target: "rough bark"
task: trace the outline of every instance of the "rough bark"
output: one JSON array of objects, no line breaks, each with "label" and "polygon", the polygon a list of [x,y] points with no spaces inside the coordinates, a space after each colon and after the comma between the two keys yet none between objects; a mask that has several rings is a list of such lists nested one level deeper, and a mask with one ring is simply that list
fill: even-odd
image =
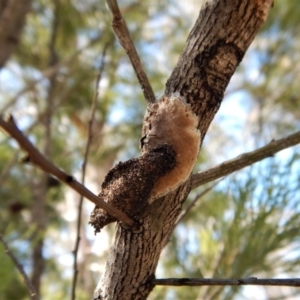
[{"label": "rough bark", "polygon": [[[225,89],[236,68],[242,59],[247,49],[265,20],[272,4],[272,0],[249,0],[245,1],[235,0],[207,1],[203,7],[186,43],[185,47],[173,72],[167,83],[164,97],[171,97],[179,94],[190,106],[198,118],[198,127],[200,131],[202,141],[211,122],[221,103]],[[141,217],[142,226],[138,232],[117,224],[116,235],[104,272],[94,294],[94,299],[116,300],[120,299],[146,299],[153,287],[153,279],[160,254],[174,227],[175,222],[181,211],[181,207],[190,190],[190,180],[186,180],[179,188],[156,200],[150,205]]]},{"label": "rough bark", "polygon": [[203,141],[206,132],[211,122],[220,106],[226,88],[236,68],[241,61],[247,49],[265,20],[269,9],[272,4],[273,0],[223,1],[219,1],[208,1],[201,10],[198,18],[188,38],[184,49],[175,68],[167,82],[165,92],[166,96],[177,91],[182,96],[186,97],[187,102],[191,104],[194,111],[199,116],[199,127]]},{"label": "rough bark", "polygon": [[[124,213],[133,218],[138,218],[148,206],[148,200],[155,184],[159,178],[172,170],[176,165],[175,152],[172,147],[166,144],[164,144],[152,149],[144,155],[137,159],[131,159],[125,162],[121,162],[111,169],[104,179],[99,197],[116,208],[122,210]],[[95,227],[95,233],[100,232],[104,226],[112,222],[116,222],[117,220],[100,207],[96,207],[91,215],[90,222]]]},{"label": "rough bark", "polygon": [[185,184],[175,191],[164,197],[157,200],[149,206],[145,214],[142,216],[143,224],[138,233],[127,229],[117,224],[115,239],[109,253],[104,273],[97,287],[94,295],[94,299],[132,299],[136,300],[141,299],[147,299],[148,294],[150,293],[154,286],[152,282],[157,264],[160,254],[173,230],[173,227],[180,212],[183,201],[187,196],[190,190],[190,184]]},{"label": "rough bark", "polygon": [[0,55],[0,69],[2,68],[7,60],[15,49],[19,41],[20,34],[22,30],[25,23],[26,16],[29,11],[31,7],[31,0],[0,0]]}]

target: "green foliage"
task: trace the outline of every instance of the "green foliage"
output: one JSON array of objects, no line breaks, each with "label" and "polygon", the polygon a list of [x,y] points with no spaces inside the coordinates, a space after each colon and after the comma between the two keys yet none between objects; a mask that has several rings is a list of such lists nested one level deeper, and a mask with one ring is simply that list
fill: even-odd
[{"label": "green foliage", "polygon": [[0,282],[0,299],[29,299],[28,291],[26,289],[21,279],[21,277],[16,268],[5,252],[4,246],[1,243],[0,248],[0,259],[1,263],[0,274],[1,281]]},{"label": "green foliage", "polygon": [[[202,276],[210,278],[244,278],[254,276],[272,278],[299,271],[299,256],[296,250],[300,243],[298,229],[300,225],[299,204],[299,169],[295,172],[298,162],[299,154],[295,154],[285,165],[278,159],[271,159],[231,177],[225,182],[221,183],[216,191],[200,199],[194,211],[184,223],[179,224],[172,239],[166,249],[168,255],[164,257],[165,266],[164,277],[188,277],[201,278]],[[172,290],[173,299],[182,299],[186,297],[190,299],[233,299],[239,288],[228,289],[215,287],[191,288],[182,287]]]},{"label": "green foliage", "polygon": [[[103,1],[58,0],[54,1],[34,0],[18,50],[1,75],[0,108],[8,107],[4,112],[14,114],[17,122],[39,149],[64,170],[80,178],[91,106],[95,91],[95,82],[105,46],[105,66],[99,88],[100,95],[96,111],[86,182],[97,189],[106,173],[116,161],[139,155],[138,147],[145,104],[139,85],[125,52],[116,40],[110,26],[111,16]],[[299,256],[295,249],[299,248],[298,230],[299,226],[299,150],[263,162],[220,182],[213,191],[204,196],[177,227],[162,255],[158,271],[160,277],[206,277],[291,276],[299,270]],[[0,138],[0,230],[8,240],[14,240],[14,251],[30,275],[34,260],[32,253],[41,237],[45,245],[41,258],[45,264],[41,291],[42,299],[66,299],[70,295],[72,271],[72,253],[75,237],[75,226],[78,198],[67,189],[32,166],[20,163],[20,159],[23,155],[14,141],[1,133]],[[294,1],[277,1],[268,22],[249,51],[242,66],[238,71],[238,80],[232,82],[246,96],[242,104],[250,117],[243,124],[249,144],[260,144],[299,128],[299,21],[299,5]],[[192,8],[187,12],[175,1],[118,1],[157,97],[163,94],[164,85],[176,62],[192,25],[191,11],[200,9],[195,1],[186,2]],[[107,251],[93,253],[91,249],[95,238],[90,232],[87,219],[92,206],[85,205],[83,211],[83,219],[80,264],[77,299],[89,299],[99,278],[99,270],[106,258]],[[231,155],[232,144],[243,151],[243,137],[238,135],[230,141],[230,134],[235,128],[221,125],[221,120],[216,120],[207,137],[195,170],[206,168]],[[244,290],[238,288],[196,287],[167,288],[156,287],[149,299],[236,299]],[[17,271],[0,247],[0,299],[27,299],[27,292]],[[45,224],[37,223],[33,211],[42,202],[40,214],[45,214]],[[192,192],[185,206],[197,196],[197,190]],[[22,88],[30,87],[34,81],[35,85],[16,97]],[[96,273],[92,271],[94,263],[101,261]],[[214,146],[219,142],[222,147]]]},{"label": "green foliage", "polygon": [[[13,113],[18,124],[35,145],[55,163],[63,169],[79,178],[86,144],[88,124],[92,102],[95,92],[95,83],[105,47],[105,68],[101,75],[100,94],[95,116],[92,141],[87,172],[87,182],[100,186],[104,176],[118,158],[123,159],[138,155],[138,146],[145,103],[138,83],[125,52],[116,40],[110,26],[111,16],[103,2],[91,0],[82,3],[75,0],[65,0],[53,1],[35,0],[32,4],[32,10],[27,17],[27,23],[22,36],[21,42],[13,58],[2,72],[0,110],[6,113]],[[36,261],[45,263],[45,270],[40,269],[40,274],[43,278],[41,288],[42,298],[49,294],[56,299],[66,299],[70,293],[72,270],[72,251],[74,246],[75,229],[74,216],[77,212],[78,196],[69,193],[68,189],[32,166],[20,163],[20,159],[23,155],[13,140],[1,133],[0,146],[0,209],[0,231],[8,238],[12,238],[23,246],[15,249],[21,262],[26,263],[26,270],[30,276]],[[148,1],[140,2],[125,2],[120,4],[134,40],[147,68],[154,88],[160,92],[167,77],[165,73],[153,68],[155,64],[142,57],[150,46],[157,47],[155,35],[159,32],[159,28],[148,31],[148,24],[159,14],[168,16],[167,4],[161,3],[152,4]],[[89,253],[81,265],[77,290],[78,299],[86,299],[91,295],[98,277],[91,272],[90,264],[98,260]],[[6,299],[21,299],[25,289],[14,289],[12,284],[4,284],[2,292]],[[1,275],[0,281],[5,282],[13,278],[18,281],[18,277],[11,267],[7,272]],[[87,216],[91,210],[91,206],[84,206],[82,236],[87,228]],[[83,236],[82,240],[86,241],[81,251],[85,252],[91,245],[89,238]],[[120,119],[114,119],[113,115],[115,111],[122,112]],[[45,245],[42,250],[37,248],[41,239]],[[62,264],[59,256],[68,257],[64,261],[66,265]],[[4,88],[11,82],[15,83],[10,89]],[[28,89],[24,92],[20,92],[23,88]],[[154,52],[151,58],[155,61]]]},{"label": "green foliage", "polygon": [[254,58],[257,68],[257,75],[255,79],[247,75],[243,84],[251,98],[257,103],[258,109],[258,118],[260,123],[269,123],[259,130],[264,132],[276,134],[277,132],[284,133],[299,128],[299,84],[299,63],[300,56],[299,21],[298,23],[299,11],[299,6],[293,1],[276,1],[266,24],[249,52],[257,58]]}]

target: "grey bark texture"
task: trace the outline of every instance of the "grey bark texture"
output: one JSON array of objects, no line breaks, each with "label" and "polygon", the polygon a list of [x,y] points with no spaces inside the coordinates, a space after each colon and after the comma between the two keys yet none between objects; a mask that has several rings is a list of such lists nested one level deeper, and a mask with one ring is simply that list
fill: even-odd
[{"label": "grey bark texture", "polygon": [[[261,26],[265,21],[273,2],[272,0],[247,0],[243,1],[237,0],[213,0],[205,3],[187,40],[186,44],[177,64],[167,82],[164,97],[170,98],[175,94],[186,102],[198,119],[198,130],[200,130],[201,144],[211,122],[219,108],[226,88],[232,75],[242,59],[247,49]],[[116,224],[116,236],[107,261],[106,266],[95,292],[94,299],[117,300],[135,300],[146,299],[154,286],[153,280],[155,276],[155,271],[160,254],[173,231],[176,220],[181,212],[181,208],[190,191],[190,177],[175,190],[162,197],[153,201],[139,217],[141,225],[138,231],[121,225]]]}]

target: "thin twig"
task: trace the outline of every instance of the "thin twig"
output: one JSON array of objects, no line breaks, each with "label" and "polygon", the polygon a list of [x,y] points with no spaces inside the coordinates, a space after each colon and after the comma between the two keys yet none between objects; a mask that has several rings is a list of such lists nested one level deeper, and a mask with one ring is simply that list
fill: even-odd
[{"label": "thin twig", "polygon": [[156,100],[153,90],[150,84],[147,76],[143,68],[142,64],[130,35],[128,28],[124,19],[123,18],[116,0],[107,0],[108,6],[113,16],[112,27],[116,36],[121,44],[125,50],[131,62],[137,77],[142,89],[144,96],[148,103],[154,103]]},{"label": "thin twig", "polygon": [[251,152],[245,153],[231,160],[225,162],[215,167],[205,171],[197,173],[192,176],[192,189],[196,188],[202,185],[212,181],[223,177],[243,168],[251,165],[266,158],[271,157],[278,152],[282,150],[296,145],[300,143],[300,131],[297,132],[286,137],[278,140],[273,140],[265,146],[257,149]]},{"label": "thin twig", "polygon": [[3,245],[5,249],[5,252],[10,258],[18,270],[21,274],[23,278],[25,284],[32,300],[39,300],[39,296],[37,295],[36,291],[29,278],[25,272],[23,267],[15,256],[10,249],[8,245],[5,241],[2,235],[0,233],[0,241]]},{"label": "thin twig", "polygon": [[[86,166],[87,166],[89,151],[93,136],[93,132],[92,128],[95,117],[96,108],[97,106],[97,102],[99,95],[99,87],[101,80],[105,64],[106,51],[108,47],[109,43],[106,43],[103,48],[99,71],[96,80],[94,97],[93,99],[88,127],[88,136],[85,149],[84,158],[82,166],[82,173],[81,182],[84,186],[85,182]],[[78,273],[77,262],[78,254],[80,239],[81,239],[80,234],[82,216],[83,196],[81,195],[79,202],[78,210],[76,236],[76,240],[74,252],[73,273],[72,290],[71,295],[71,299],[74,300],[76,299],[76,288]]]},{"label": "thin twig", "polygon": [[204,278],[200,279],[186,278],[180,278],[156,279],[151,282],[155,285],[172,286],[231,286],[252,285],[275,286],[289,286],[300,287],[300,278],[290,279],[259,279],[255,277],[249,277],[251,278],[229,279],[216,279]]},{"label": "thin twig", "polygon": [[195,205],[197,201],[198,201],[205,195],[213,189],[219,182],[219,181],[209,187],[205,189],[205,190],[198,194],[196,196],[194,199],[189,205],[179,216],[175,224],[176,227],[182,220],[190,211]]},{"label": "thin twig", "polygon": [[73,176],[66,173],[57,167],[42,155],[40,151],[36,148],[33,145],[23,134],[19,129],[15,123],[12,116],[6,122],[0,114],[0,126],[11,135],[28,154],[28,155],[24,161],[26,162],[30,162],[40,167],[44,171],[48,173],[53,175],[65,183],[89,200],[95,204],[99,207],[103,209],[118,220],[121,221],[130,226],[134,225],[134,221],[126,215],[101,199],[76,180]]}]

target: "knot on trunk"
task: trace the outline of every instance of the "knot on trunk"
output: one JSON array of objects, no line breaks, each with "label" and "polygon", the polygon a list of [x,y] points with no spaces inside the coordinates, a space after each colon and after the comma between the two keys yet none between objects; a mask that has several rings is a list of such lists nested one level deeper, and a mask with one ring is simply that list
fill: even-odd
[{"label": "knot on trunk", "polygon": [[[125,162],[120,162],[110,170],[103,181],[99,197],[106,202],[112,205],[130,217],[137,219],[143,212],[148,205],[148,198],[149,200],[153,188],[158,179],[172,170],[176,165],[176,153],[170,145],[162,144],[149,149],[140,158],[131,159]],[[96,206],[91,214],[89,223],[95,228],[95,233],[99,232],[106,225],[117,220],[104,210]]]}]

